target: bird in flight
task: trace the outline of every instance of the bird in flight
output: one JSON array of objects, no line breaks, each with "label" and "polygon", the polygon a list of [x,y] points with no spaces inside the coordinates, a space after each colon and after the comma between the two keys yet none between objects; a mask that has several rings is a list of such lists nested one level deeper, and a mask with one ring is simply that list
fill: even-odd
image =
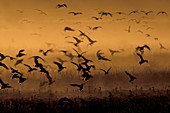
[{"label": "bird in flight", "polygon": [[7,64],[5,64],[1,62],[0,61],[0,66],[1,66],[8,70],[8,67],[5,65]]},{"label": "bird in flight", "polygon": [[141,19],[136,20],[138,19],[131,19],[128,21],[133,21],[137,23],[135,24],[139,24],[141,21]]},{"label": "bird in flight", "polygon": [[39,14],[48,15],[46,13],[39,9],[34,9],[39,12],[41,13]]},{"label": "bird in flight", "polygon": [[17,70],[11,67],[10,68],[12,72],[12,73],[16,73],[22,75],[20,76],[24,75]]},{"label": "bird in flight", "polygon": [[66,27],[65,26],[64,31],[76,31],[70,27]]},{"label": "bird in flight", "polygon": [[67,62],[67,60],[64,60],[60,58],[57,58],[60,63],[63,64],[65,62]]},{"label": "bird in flight", "polygon": [[51,49],[49,49],[45,51],[41,49],[40,48],[39,52],[42,52],[44,56],[47,56],[48,51],[49,52],[53,52],[53,50]]},{"label": "bird in flight", "polygon": [[31,72],[38,69],[35,68],[32,68],[32,67],[26,64],[23,64],[29,69],[28,72]]},{"label": "bird in flight", "polygon": [[116,14],[121,15],[125,14],[124,15],[127,13],[121,12],[116,12]]},{"label": "bird in flight", "polygon": [[65,54],[69,52],[66,50],[61,50],[58,52],[63,52]]},{"label": "bird in flight", "polygon": [[25,11],[21,10],[15,10],[19,13],[23,13]]},{"label": "bird in flight", "polygon": [[16,56],[17,57],[21,57],[27,54],[22,53],[26,50],[23,49],[21,50],[20,50]]},{"label": "bird in flight", "polygon": [[87,71],[86,73],[86,70],[83,70],[83,74],[81,76],[82,79],[86,81],[93,77],[94,76],[90,75]]},{"label": "bird in flight", "polygon": [[76,56],[71,53],[67,53],[69,52],[66,50],[61,50],[58,52],[63,52],[65,55],[66,56],[70,58],[71,61],[72,59]]},{"label": "bird in flight", "polygon": [[146,37],[150,37],[151,35],[150,34],[146,34]]},{"label": "bird in flight", "polygon": [[83,86],[86,84],[84,83],[80,84],[70,84],[70,86],[77,87],[80,89],[81,92],[83,88]]},{"label": "bird in flight", "polygon": [[135,31],[142,34],[143,34],[143,31],[139,30]]},{"label": "bird in flight", "polygon": [[59,69],[58,70],[59,73],[61,71],[65,68],[67,67],[62,67],[64,66],[60,63],[55,61],[53,63],[57,65]]},{"label": "bird in flight", "polygon": [[40,62],[39,64],[40,72],[42,72],[46,74],[47,80],[48,78],[49,84],[47,85],[51,85],[54,81],[52,81],[52,79],[49,73],[43,66]]},{"label": "bird in flight", "polygon": [[112,67],[110,67],[110,68],[106,70],[102,69],[99,69],[105,73],[105,75],[109,74],[109,70],[110,71]]},{"label": "bird in flight", "polygon": [[93,27],[90,26],[86,26],[90,29],[88,30],[96,30],[103,27],[99,26]]},{"label": "bird in flight", "polygon": [[150,15],[148,14],[153,13],[153,11],[140,11],[146,15]]},{"label": "bird in flight", "polygon": [[129,82],[131,82],[131,83],[137,78],[133,76],[128,72],[126,70],[125,72],[129,77],[130,78]]},{"label": "bird in flight", "polygon": [[18,59],[14,65],[15,66],[19,65],[17,64],[22,64],[22,63],[24,59],[19,59],[19,61]]},{"label": "bird in flight", "polygon": [[56,6],[57,8],[66,7],[67,9],[67,5],[65,4],[59,4]]},{"label": "bird in flight", "polygon": [[14,74],[12,77],[12,79],[19,78],[19,83],[23,83],[26,79],[27,78],[23,78],[21,74],[20,77],[18,74]]},{"label": "bird in flight", "polygon": [[12,87],[8,85],[10,84],[8,84],[3,82],[4,81],[0,78],[1,89],[10,88]]},{"label": "bird in flight", "polygon": [[103,18],[99,17],[90,17],[93,18],[96,20],[101,20]]},{"label": "bird in flight", "polygon": [[98,58],[98,60],[100,60],[111,61],[111,60],[106,58],[103,56],[101,55],[104,53],[101,53],[101,50],[98,50],[96,54]]},{"label": "bird in flight", "polygon": [[134,10],[136,11],[131,11],[129,14],[129,15],[134,14],[140,13],[137,11],[139,10]]},{"label": "bird in flight", "polygon": [[141,54],[137,53],[137,54],[140,58],[139,64],[141,65],[142,64],[146,62],[147,64],[148,62],[148,60],[144,60]]},{"label": "bird in flight", "polygon": [[101,15],[101,17],[106,16],[110,15],[108,16],[112,17],[112,14],[108,12],[100,11],[102,12],[97,13]]},{"label": "bird in flight", "polygon": [[66,53],[65,55],[70,58],[71,61],[72,59],[76,56],[71,53]]},{"label": "bird in flight", "polygon": [[160,43],[159,42],[160,48],[161,49],[167,49]]},{"label": "bird in flight", "polygon": [[73,49],[78,55],[77,56],[78,58],[83,57],[81,56],[87,52],[88,51],[85,51],[80,54],[77,50],[73,48]]},{"label": "bird in flight", "polygon": [[154,38],[154,40],[158,40],[158,38]]},{"label": "bird in flight", "polygon": [[75,42],[69,42],[67,43],[71,43],[75,46],[78,47],[78,44],[84,41],[81,40],[79,39],[78,38],[73,36],[73,40],[74,38],[76,40],[76,44]]},{"label": "bird in flight", "polygon": [[4,60],[5,58],[9,57],[10,59],[11,60],[16,59],[12,57],[7,55],[6,57],[4,54],[0,53],[0,57],[1,57],[0,61]]},{"label": "bird in flight", "polygon": [[79,30],[80,34],[79,36],[83,36],[88,37],[83,31]]},{"label": "bird in flight", "polygon": [[92,60],[88,59],[83,56],[80,57],[85,61],[82,63],[94,62]]},{"label": "bird in flight", "polygon": [[75,16],[80,14],[84,14],[81,12],[70,12],[67,14],[73,14]]},{"label": "bird in flight", "polygon": [[125,32],[126,30],[129,34],[131,31],[131,26],[129,25],[128,29],[125,29]]},{"label": "bird in flight", "polygon": [[164,14],[167,16],[169,15],[164,11],[161,11],[157,13],[157,15]]},{"label": "bird in flight", "polygon": [[96,40],[93,40],[83,32],[80,30],[78,31],[81,33],[80,36],[85,36],[88,40],[90,43],[87,45],[91,45],[97,42]]},{"label": "bird in flight", "polygon": [[93,27],[92,30],[96,30],[103,27],[99,26],[95,26],[97,27]]},{"label": "bird in flight", "polygon": [[81,71],[83,68],[81,64],[78,64],[74,62],[70,62],[73,64],[77,66],[77,71]]},{"label": "bird in flight", "polygon": [[86,26],[90,29],[88,30],[92,30],[92,27],[90,26]]},{"label": "bird in flight", "polygon": [[87,62],[85,62],[81,63],[81,64],[86,66],[87,67],[83,69],[87,71],[88,71],[89,73],[91,68],[95,69],[95,66],[93,65],[88,65]]},{"label": "bird in flight", "polygon": [[42,57],[38,56],[33,56],[29,58],[34,58],[35,66],[35,67],[39,67],[40,66],[40,62],[39,64],[38,59],[42,59],[40,60],[45,61]]},{"label": "bird in flight", "polygon": [[116,53],[120,53],[120,51],[116,51],[116,50],[109,49],[110,52],[112,56]]},{"label": "bird in flight", "polygon": [[144,52],[144,48],[149,49],[147,50],[151,51],[150,47],[147,45],[142,45],[144,46],[139,46],[136,48],[136,52],[140,51],[142,55]]}]

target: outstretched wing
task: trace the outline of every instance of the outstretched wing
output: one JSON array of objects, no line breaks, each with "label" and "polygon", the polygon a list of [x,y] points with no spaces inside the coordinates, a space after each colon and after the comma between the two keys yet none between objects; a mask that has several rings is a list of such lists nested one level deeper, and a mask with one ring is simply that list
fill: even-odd
[{"label": "outstretched wing", "polygon": [[97,26],[92,29],[95,30],[99,28],[103,28],[101,26]]},{"label": "outstretched wing", "polygon": [[69,27],[65,27],[64,30],[64,31],[68,30],[71,31],[75,31],[75,30]]},{"label": "outstretched wing", "polygon": [[51,77],[48,71],[45,71],[47,79],[48,79],[49,83],[50,86],[53,82]]},{"label": "outstretched wing", "polygon": [[105,56],[100,56],[102,60],[111,61],[110,59],[103,57]]},{"label": "outstretched wing", "polygon": [[105,53],[101,53],[102,50],[98,50],[96,54],[98,56],[99,56]]},{"label": "outstretched wing", "polygon": [[10,67],[10,68],[12,71],[16,71],[14,68]]},{"label": "outstretched wing", "polygon": [[78,42],[83,42],[81,40],[76,37],[72,37]]},{"label": "outstretched wing", "polygon": [[106,71],[109,72],[110,71],[112,67],[111,67]]},{"label": "outstretched wing", "polygon": [[129,72],[125,71],[125,72],[131,79],[132,76]]},{"label": "outstretched wing", "polygon": [[[90,26],[86,26],[90,29],[92,29],[92,27]],[[93,16],[93,18],[94,18],[94,17]]]},{"label": "outstretched wing", "polygon": [[0,53],[0,57],[6,57],[1,53]]},{"label": "outstretched wing", "polygon": [[19,51],[19,53],[22,52],[26,51],[23,49]]},{"label": "outstretched wing", "polygon": [[82,12],[77,12],[77,14],[82,14]]},{"label": "outstretched wing", "polygon": [[77,84],[71,84],[69,85],[79,87],[79,85]]},{"label": "outstretched wing", "polygon": [[68,14],[75,14],[75,12],[68,12]]},{"label": "outstretched wing", "polygon": [[31,66],[30,66],[26,64],[23,64],[30,69],[32,69]]},{"label": "outstretched wing", "polygon": [[150,51],[151,51],[150,47],[147,45],[142,46],[146,48],[149,50]]},{"label": "outstretched wing", "polygon": [[96,17],[90,17],[96,19],[98,18]]},{"label": "outstretched wing", "polygon": [[112,17],[112,14],[110,13],[106,13],[109,15]]},{"label": "outstretched wing", "polygon": [[62,5],[67,8],[67,5],[65,4]]},{"label": "outstretched wing", "polygon": [[81,55],[85,54],[87,51],[85,51],[81,53]]},{"label": "outstretched wing", "polygon": [[50,52],[54,52],[53,51],[52,49],[48,49],[46,52],[46,53]]},{"label": "outstretched wing", "polygon": [[103,69],[99,69],[102,71],[106,73],[107,72]]},{"label": "outstretched wing", "polygon": [[73,64],[77,66],[78,67],[80,66],[76,63],[74,62],[70,62]]},{"label": "outstretched wing", "polygon": [[74,51],[79,55],[78,51],[77,50],[73,48]]},{"label": "outstretched wing", "polygon": [[139,59],[143,60],[143,58],[141,54],[137,53],[137,55],[141,58]]},{"label": "outstretched wing", "polygon": [[157,15],[162,14],[168,15],[166,12],[162,11],[161,11],[157,13]]},{"label": "outstretched wing", "polygon": [[36,55],[37,59],[42,59],[40,60],[46,61],[41,57],[37,56]]},{"label": "outstretched wing", "polygon": [[4,63],[0,62],[0,66],[2,66],[6,69],[8,70],[8,68]]},{"label": "outstretched wing", "polygon": [[59,62],[54,62],[52,63],[56,64],[59,68],[62,67],[62,64],[58,63]]}]

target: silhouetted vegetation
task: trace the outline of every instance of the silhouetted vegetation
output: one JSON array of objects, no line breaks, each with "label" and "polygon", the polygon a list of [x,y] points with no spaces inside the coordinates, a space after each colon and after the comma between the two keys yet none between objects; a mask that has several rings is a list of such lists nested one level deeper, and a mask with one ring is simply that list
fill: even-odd
[{"label": "silhouetted vegetation", "polygon": [[10,99],[3,101],[0,102],[0,112],[3,113],[93,113],[91,112],[98,113],[168,113],[170,112],[170,108],[169,99],[167,96],[154,96],[148,97],[140,96],[130,96],[122,98],[120,97],[112,97],[110,96],[106,98],[90,98],[90,97],[85,99],[79,98],[74,98],[69,100],[71,101],[66,101],[62,103],[61,104],[60,99],[52,100],[44,100],[36,99],[32,100],[26,99]]}]

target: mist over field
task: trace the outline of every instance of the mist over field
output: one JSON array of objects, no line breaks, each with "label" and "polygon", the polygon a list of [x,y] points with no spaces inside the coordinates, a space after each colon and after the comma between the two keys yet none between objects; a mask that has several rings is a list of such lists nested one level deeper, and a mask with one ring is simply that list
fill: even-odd
[{"label": "mist over field", "polygon": [[54,113],[89,113],[93,112],[104,113],[170,113],[170,37],[170,15],[170,1],[166,0],[88,0],[0,0],[0,113]]}]

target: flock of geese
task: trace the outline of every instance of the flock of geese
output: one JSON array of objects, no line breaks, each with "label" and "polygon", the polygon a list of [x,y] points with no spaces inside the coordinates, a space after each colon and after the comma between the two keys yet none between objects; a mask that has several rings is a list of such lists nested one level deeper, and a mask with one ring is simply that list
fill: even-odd
[{"label": "flock of geese", "polygon": [[[66,56],[70,58],[70,61],[64,60],[61,58],[57,58],[58,61],[53,61],[53,65],[54,63],[58,68],[58,72],[60,72],[68,68],[64,66],[65,61],[66,62],[70,62],[74,67],[75,65],[77,71],[83,73],[79,76],[84,82],[81,84],[70,84],[70,86],[74,87],[78,87],[80,91],[82,91],[84,86],[89,80],[93,78],[93,75],[90,73],[92,69],[95,70],[96,68],[93,61],[89,58],[88,58],[84,55],[88,52],[87,51],[81,52],[83,51],[78,51],[79,45],[84,42],[83,40],[87,39],[89,43],[87,45],[91,46],[98,42],[97,41],[97,40],[92,39],[87,33],[81,30],[77,30],[79,32],[78,37],[72,36],[65,37],[67,40],[67,38],[71,38],[75,41],[70,41],[67,43],[74,44],[72,45],[78,49],[73,48],[72,50],[76,53],[74,54],[72,53],[67,50],[58,50]],[[0,53],[0,67],[11,72],[13,74],[11,79],[18,79],[18,83],[22,83],[28,79],[26,78],[25,78],[23,73],[16,69],[17,64],[18,65],[22,65],[28,68],[28,73],[32,72],[33,71],[38,71],[45,74],[45,75],[48,80],[48,84],[50,85],[56,81],[52,79],[52,78],[49,72],[45,67],[44,65],[45,61],[43,57],[39,56],[33,56],[29,57],[30,60],[33,59],[35,64],[33,68],[29,65],[23,62],[24,58],[23,58],[26,54],[24,49],[21,49],[16,55],[15,57],[9,56],[11,55],[6,55],[2,53]],[[150,51],[151,51],[151,49],[148,45],[144,44],[146,45],[136,47],[136,54],[140,59],[139,64],[141,65],[144,63],[148,63],[149,61],[143,57],[143,55],[146,49]],[[126,15],[139,14],[144,13],[142,14],[146,15],[141,18],[147,18],[147,16],[152,14],[155,12],[151,11],[146,11],[134,10],[129,13],[121,12],[117,12],[114,14],[122,15]],[[93,16],[92,19],[99,20],[103,20],[104,16],[108,16],[112,17],[113,15],[112,13],[105,11],[101,11],[99,12],[98,13],[98,17]],[[103,50],[97,50],[96,55],[97,59],[102,61],[111,62],[111,60],[105,56],[104,57],[104,52],[101,51]],[[13,68],[13,66],[8,66],[2,61],[7,58],[11,59],[9,60],[14,60],[16,61]],[[13,87],[6,83],[1,79],[0,78],[1,89],[9,88]],[[132,83],[136,78],[136,77],[125,70],[125,74],[130,78],[129,82]],[[47,56],[49,52],[54,52],[54,50],[52,49],[44,50],[40,49],[39,52],[43,54],[41,55]],[[115,50],[109,49],[110,55],[114,56],[113,55],[124,51],[124,49],[119,50]],[[65,32],[75,32],[76,30],[74,28],[66,26],[64,29]],[[98,69],[101,71],[107,76],[112,68],[112,67],[107,68],[109,69]],[[90,29],[88,30],[94,30],[101,29],[104,27],[100,26],[94,26],[96,27],[86,26]],[[68,12],[68,14],[75,16],[84,14],[81,12]],[[59,4],[55,7],[58,8],[68,8],[67,4]],[[159,11],[156,15],[164,15],[168,16],[168,14],[167,13],[163,11]],[[141,23],[142,20],[132,19],[128,21],[133,21],[137,23],[137,24]],[[46,15],[48,14],[39,9],[34,9],[37,11],[41,14]],[[129,34],[131,31],[131,27],[130,24],[126,30]],[[76,58],[80,59],[80,62],[74,62],[72,58]],[[161,43],[160,45],[160,49],[166,49]],[[23,11],[19,10],[16,11],[23,14]],[[143,31],[139,30],[137,32],[143,33]],[[147,37],[150,37],[150,34],[146,34]],[[121,20],[126,19],[124,18],[118,19]],[[151,29],[153,28],[149,27],[146,29]],[[159,38],[155,38],[156,41]]]}]

